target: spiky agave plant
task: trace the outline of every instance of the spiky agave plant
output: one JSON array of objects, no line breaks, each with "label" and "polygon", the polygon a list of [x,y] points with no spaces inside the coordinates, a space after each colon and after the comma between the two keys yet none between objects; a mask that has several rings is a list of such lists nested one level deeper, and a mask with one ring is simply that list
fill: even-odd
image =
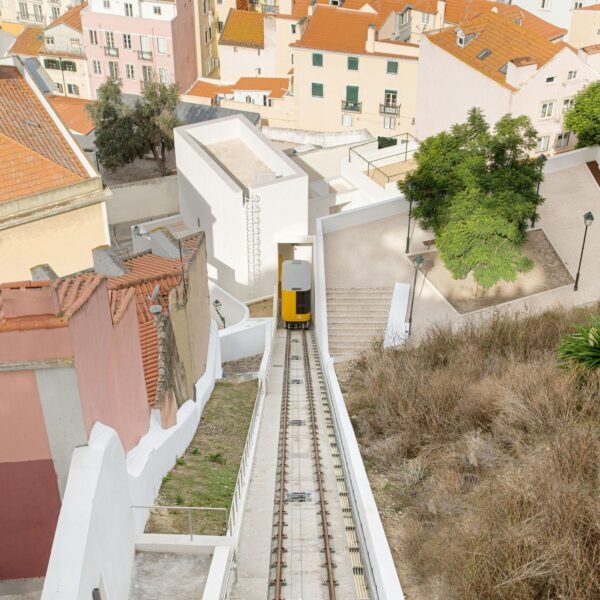
[{"label": "spiky agave plant", "polygon": [[558,355],[559,365],[563,367],[580,368],[590,371],[597,369],[600,365],[600,316],[593,316],[590,324],[578,325],[574,325],[575,332],[565,335],[560,342],[558,349]]}]

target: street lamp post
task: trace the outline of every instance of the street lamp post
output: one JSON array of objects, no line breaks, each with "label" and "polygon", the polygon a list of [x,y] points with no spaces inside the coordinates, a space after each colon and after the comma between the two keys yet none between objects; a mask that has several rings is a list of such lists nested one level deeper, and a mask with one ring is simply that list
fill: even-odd
[{"label": "street lamp post", "polygon": [[594,215],[589,211],[583,215],[584,223],[585,227],[578,268],[574,285],[574,291],[578,290],[579,281],[583,255],[586,241],[587,233],[589,226],[594,222]]},{"label": "street lamp post", "polygon": [[409,252],[410,237],[410,233],[411,223],[413,194],[412,193],[412,185],[410,182],[408,185],[409,213],[408,216],[408,227],[407,232],[406,247],[405,251],[407,255]]},{"label": "street lamp post", "polygon": [[214,308],[220,319],[224,328],[226,328],[226,323],[225,319],[222,314],[221,315],[220,309],[222,305],[220,301],[216,298],[213,303]]},{"label": "street lamp post", "polygon": [[414,259],[414,263],[415,267],[411,298],[409,314],[408,325],[408,333],[410,336],[412,325],[412,319],[414,302],[416,287],[417,278],[417,274],[420,268],[424,264],[424,259],[422,255],[417,255]]}]

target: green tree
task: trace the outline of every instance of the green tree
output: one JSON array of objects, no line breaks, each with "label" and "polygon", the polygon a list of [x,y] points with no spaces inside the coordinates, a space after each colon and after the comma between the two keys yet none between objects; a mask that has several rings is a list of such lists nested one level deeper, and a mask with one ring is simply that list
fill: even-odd
[{"label": "green tree", "polygon": [[572,108],[568,110],[564,117],[564,122],[567,129],[575,133],[578,139],[578,147],[590,146],[600,144],[600,81],[594,81],[576,94]]},{"label": "green tree", "polygon": [[507,218],[508,205],[506,194],[499,197],[476,188],[472,188],[457,194],[449,211],[449,220],[437,239],[437,245],[442,259],[455,279],[464,279],[472,271],[475,282],[485,288],[489,288],[500,280],[514,281],[519,273],[530,270],[534,263],[522,253],[524,235],[520,229],[517,221]]},{"label": "green tree", "polygon": [[127,164],[149,152],[153,154],[161,175],[167,174],[166,153],[174,147],[173,128],[181,124],[176,115],[179,93],[178,86],[153,82],[145,83],[142,97],[132,108],[123,102],[120,82],[107,81],[98,90],[98,100],[87,107],[95,126],[95,142],[100,161],[108,170],[113,171]]}]

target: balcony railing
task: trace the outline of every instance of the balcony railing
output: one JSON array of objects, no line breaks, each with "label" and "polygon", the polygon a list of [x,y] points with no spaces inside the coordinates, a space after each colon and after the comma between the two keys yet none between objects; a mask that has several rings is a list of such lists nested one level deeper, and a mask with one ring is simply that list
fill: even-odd
[{"label": "balcony railing", "polygon": [[342,100],[341,102],[342,106],[342,111],[349,112],[353,112],[360,113],[362,110],[362,102]]},{"label": "balcony railing", "polygon": [[106,56],[117,57],[119,56],[119,49],[115,47],[109,47],[107,46],[103,49],[105,50],[105,54]]},{"label": "balcony railing", "polygon": [[379,110],[380,114],[385,115],[394,116],[398,116],[400,111],[400,105],[388,103],[380,104],[380,108]]},{"label": "balcony railing", "polygon": [[27,14],[19,13],[16,18],[20,21],[39,23],[45,23],[45,21],[43,15]]},{"label": "balcony railing", "polygon": [[279,8],[277,5],[269,4],[262,4],[261,7],[263,13],[268,14],[278,14],[279,12]]},{"label": "balcony railing", "polygon": [[151,51],[147,51],[139,50],[138,53],[138,59],[140,60],[151,61],[152,59],[152,53]]}]

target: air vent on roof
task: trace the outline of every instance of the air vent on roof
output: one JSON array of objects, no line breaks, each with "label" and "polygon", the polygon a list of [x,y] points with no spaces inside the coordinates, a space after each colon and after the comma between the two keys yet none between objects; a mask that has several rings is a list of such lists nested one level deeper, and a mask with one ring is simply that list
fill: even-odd
[{"label": "air vent on roof", "polygon": [[484,60],[489,56],[492,54],[491,50],[484,48],[477,56],[478,59],[480,60]]},{"label": "air vent on roof", "polygon": [[500,68],[499,70],[502,74],[506,74],[507,73],[508,63],[504,63]]},{"label": "air vent on roof", "polygon": [[26,124],[29,126],[33,127],[40,128],[40,125],[36,122],[32,120],[28,119],[25,119],[24,122]]}]

